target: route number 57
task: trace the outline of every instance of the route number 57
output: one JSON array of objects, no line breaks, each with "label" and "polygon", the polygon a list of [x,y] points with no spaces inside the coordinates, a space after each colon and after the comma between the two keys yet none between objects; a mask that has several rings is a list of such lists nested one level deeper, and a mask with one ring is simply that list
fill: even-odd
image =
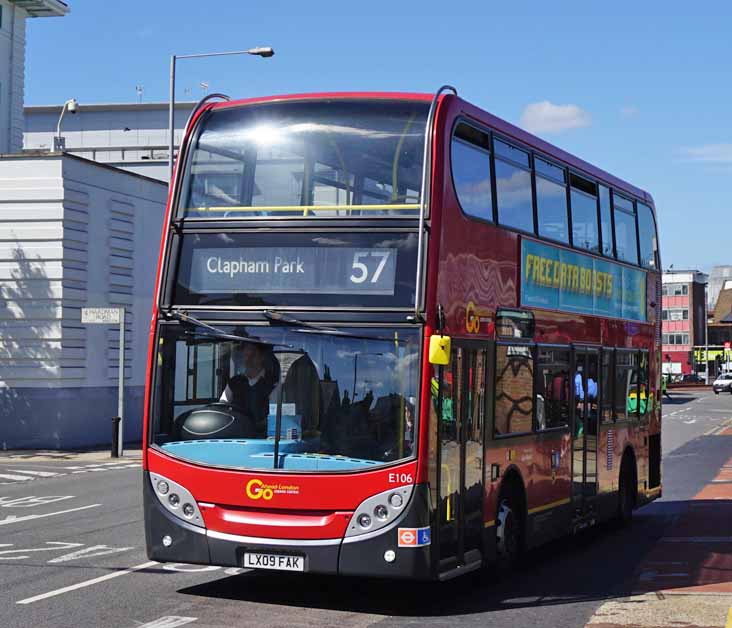
[{"label": "route number 57", "polygon": [[[357,284],[362,284],[368,280],[372,283],[377,283],[391,254],[391,251],[364,251],[354,253],[352,268],[354,272],[350,277],[351,282]],[[369,266],[363,261],[370,257],[379,259],[378,265],[369,278]]]}]

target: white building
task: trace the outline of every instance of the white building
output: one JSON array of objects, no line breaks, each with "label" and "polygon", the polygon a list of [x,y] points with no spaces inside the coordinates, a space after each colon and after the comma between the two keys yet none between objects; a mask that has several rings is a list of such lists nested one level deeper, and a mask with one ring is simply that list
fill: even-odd
[{"label": "white building", "polygon": [[23,145],[24,124],[23,120],[25,64],[26,22],[27,18],[63,16],[70,10],[65,3],[59,0],[0,0],[0,154],[19,152]]},{"label": "white building", "polygon": [[[167,150],[160,156],[152,146],[167,144],[167,114],[163,106],[142,114],[119,106],[114,113],[90,108],[83,114],[65,116],[63,129],[68,131],[89,156],[110,164],[124,162],[133,173],[67,153],[49,152],[62,106],[42,109],[32,120],[48,125],[47,141],[33,135],[36,149],[22,152],[24,131],[23,106],[26,20],[30,17],[62,16],[70,9],[60,0],[0,0],[0,448],[71,448],[110,443],[113,417],[117,415],[118,328],[81,325],[81,307],[124,307],[126,311],[125,440],[140,441],[151,306],[167,189],[167,183],[134,173],[144,156],[139,150],[129,164],[126,151],[119,156],[117,147],[145,145],[151,161],[166,171]],[[107,152],[97,154],[93,149],[100,144]]]},{"label": "white building", "polygon": [[[66,151],[79,156],[165,181],[168,181],[168,123],[169,103],[142,103],[88,104],[80,103],[78,113],[64,116],[61,133],[65,140]],[[52,150],[61,108],[61,104],[52,106],[25,106],[25,123],[24,146],[26,150]],[[176,103],[175,116],[175,146],[181,141],[185,125],[194,105],[190,102]]]},{"label": "white building", "polygon": [[0,157],[0,448],[71,448],[111,442],[111,418],[117,414],[118,327],[84,326],[80,321],[81,307],[125,307],[127,359],[125,373],[126,420],[125,440],[140,441],[150,315],[167,189],[166,183],[66,154],[40,153]]}]

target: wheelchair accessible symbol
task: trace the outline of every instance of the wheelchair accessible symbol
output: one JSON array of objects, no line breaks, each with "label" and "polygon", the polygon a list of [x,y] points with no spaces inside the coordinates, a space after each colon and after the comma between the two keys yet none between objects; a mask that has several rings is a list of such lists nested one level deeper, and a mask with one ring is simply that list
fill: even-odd
[{"label": "wheelchair accessible symbol", "polygon": [[431,535],[429,527],[425,527],[421,528],[398,528],[398,545],[400,548],[405,547],[416,547],[430,545],[431,543]]}]

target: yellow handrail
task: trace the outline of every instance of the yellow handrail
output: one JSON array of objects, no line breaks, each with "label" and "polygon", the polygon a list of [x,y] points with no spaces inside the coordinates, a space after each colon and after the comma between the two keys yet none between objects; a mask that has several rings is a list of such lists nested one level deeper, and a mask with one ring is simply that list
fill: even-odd
[{"label": "yellow handrail", "polygon": [[300,205],[288,206],[229,206],[199,207],[187,208],[183,210],[185,213],[198,212],[273,212],[311,211],[318,210],[322,211],[345,210],[376,211],[388,210],[407,211],[419,210],[420,204],[390,204],[388,205],[314,205],[304,206]]}]

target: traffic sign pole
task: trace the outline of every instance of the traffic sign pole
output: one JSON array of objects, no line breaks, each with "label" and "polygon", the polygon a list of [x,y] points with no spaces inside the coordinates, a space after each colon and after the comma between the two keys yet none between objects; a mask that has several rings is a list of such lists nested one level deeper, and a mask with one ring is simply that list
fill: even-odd
[{"label": "traffic sign pole", "polygon": [[[81,324],[101,324],[108,325],[119,324],[118,393],[118,416],[115,421],[113,444],[113,456],[121,457],[123,453],[124,402],[124,380],[125,358],[125,308],[81,308]],[[116,439],[116,449],[114,446]]]},{"label": "traffic sign pole", "polygon": [[119,313],[119,319],[120,323],[119,332],[119,351],[118,366],[119,370],[118,379],[118,415],[120,418],[118,425],[118,449],[117,453],[118,457],[122,457],[123,453],[124,402],[124,385],[125,351],[125,308],[120,308]]}]

